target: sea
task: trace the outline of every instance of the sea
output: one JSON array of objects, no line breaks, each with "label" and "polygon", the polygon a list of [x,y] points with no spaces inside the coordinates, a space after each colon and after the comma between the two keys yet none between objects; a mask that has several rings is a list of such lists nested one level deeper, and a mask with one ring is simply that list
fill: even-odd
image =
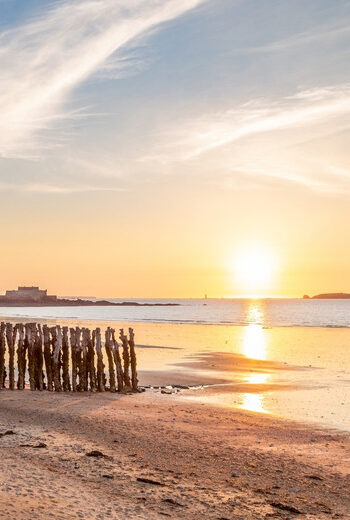
[{"label": "sea", "polygon": [[[0,314],[4,316],[42,318],[42,319],[59,318],[96,321],[139,322],[220,325],[248,325],[252,323],[272,327],[317,327],[334,328],[339,327],[350,328],[350,299],[273,299],[243,299],[110,299],[109,301],[117,303],[128,302],[145,303],[151,306],[135,306],[115,307],[111,306],[81,307],[0,307]],[[177,304],[174,306],[166,306],[166,303]],[[152,306],[155,304],[162,304],[165,306]]]},{"label": "sea", "polygon": [[187,399],[256,414],[264,414],[327,428],[350,432],[350,299],[209,299],[136,299],[110,299],[114,302],[130,301],[149,304],[170,303],[178,305],[146,306],[45,307],[0,307],[0,318],[15,321],[26,319],[91,326],[133,327],[136,335],[138,362],[141,382],[170,385],[181,379],[196,386],[196,391],[183,391],[174,396],[178,399]]}]

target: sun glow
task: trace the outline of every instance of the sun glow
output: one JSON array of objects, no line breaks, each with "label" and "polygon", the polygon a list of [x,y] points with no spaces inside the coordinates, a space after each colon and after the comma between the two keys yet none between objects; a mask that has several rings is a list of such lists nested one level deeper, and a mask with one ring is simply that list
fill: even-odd
[{"label": "sun glow", "polygon": [[272,251],[262,247],[254,246],[240,251],[234,260],[232,267],[237,283],[244,289],[258,289],[267,288],[274,280],[274,276],[276,272],[276,259]]}]

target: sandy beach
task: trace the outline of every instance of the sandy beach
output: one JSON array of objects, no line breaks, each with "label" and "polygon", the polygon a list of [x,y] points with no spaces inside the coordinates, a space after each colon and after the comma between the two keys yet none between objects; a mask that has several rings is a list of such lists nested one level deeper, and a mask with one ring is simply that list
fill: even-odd
[{"label": "sandy beach", "polygon": [[[59,393],[4,390],[0,392],[0,439],[1,455],[0,518],[8,520],[87,519],[91,520],[176,519],[248,520],[300,518],[316,520],[327,518],[350,519],[350,500],[348,496],[350,481],[350,438],[346,416],[347,376],[338,361],[348,355],[349,331],[294,328],[226,327],[155,324],[134,324],[137,334],[137,354],[140,385],[148,386],[144,393],[125,395],[106,393]],[[157,385],[190,385],[187,389],[160,389]],[[329,345],[338,344],[338,358],[331,353]],[[94,325],[104,327],[107,323],[95,321]],[[66,324],[85,324],[75,320]],[[116,323],[117,328],[128,324]],[[334,399],[339,390],[340,399]]]},{"label": "sandy beach", "polygon": [[76,394],[32,393],[27,390],[23,392],[0,392],[0,433],[1,459],[0,518],[24,520],[107,519],[197,519],[208,518],[217,520],[234,519],[303,518],[313,520],[327,518],[350,519],[350,502],[348,491],[350,484],[350,442],[348,434],[276,419],[252,413],[186,402],[182,393],[169,396],[149,391],[138,395],[121,396],[109,394]]}]

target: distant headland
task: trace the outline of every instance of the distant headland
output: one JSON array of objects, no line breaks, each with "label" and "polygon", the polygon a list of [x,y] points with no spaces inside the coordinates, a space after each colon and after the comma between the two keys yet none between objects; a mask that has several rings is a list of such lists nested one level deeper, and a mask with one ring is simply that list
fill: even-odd
[{"label": "distant headland", "polygon": [[39,289],[39,287],[35,286],[29,287],[21,286],[16,290],[7,290],[5,295],[0,295],[0,307],[25,307],[72,306],[173,306],[180,305],[175,303],[140,303],[132,301],[116,302],[112,302],[108,300],[93,300],[77,298],[60,298],[55,295],[48,295],[46,290]]},{"label": "distant headland", "polygon": [[348,293],[322,293],[324,294],[319,294],[311,297],[307,295],[305,295],[304,294],[303,299],[350,299],[350,294]]}]

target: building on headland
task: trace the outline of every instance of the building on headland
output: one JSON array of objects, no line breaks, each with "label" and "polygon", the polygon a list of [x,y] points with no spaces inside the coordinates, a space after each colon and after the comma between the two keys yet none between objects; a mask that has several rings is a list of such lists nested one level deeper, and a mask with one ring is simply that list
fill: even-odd
[{"label": "building on headland", "polygon": [[57,296],[53,295],[48,295],[46,290],[42,290],[35,286],[31,287],[20,286],[17,290],[7,290],[4,296],[0,298],[9,302],[29,302],[42,303],[57,302]]},{"label": "building on headland", "polygon": [[176,303],[141,303],[133,301],[114,302],[109,300],[98,300],[84,299],[75,297],[69,298],[60,298],[55,295],[48,295],[46,290],[42,290],[35,286],[29,287],[19,286],[17,290],[7,290],[5,295],[0,295],[0,307],[27,307],[74,306],[170,306],[179,305]]}]

